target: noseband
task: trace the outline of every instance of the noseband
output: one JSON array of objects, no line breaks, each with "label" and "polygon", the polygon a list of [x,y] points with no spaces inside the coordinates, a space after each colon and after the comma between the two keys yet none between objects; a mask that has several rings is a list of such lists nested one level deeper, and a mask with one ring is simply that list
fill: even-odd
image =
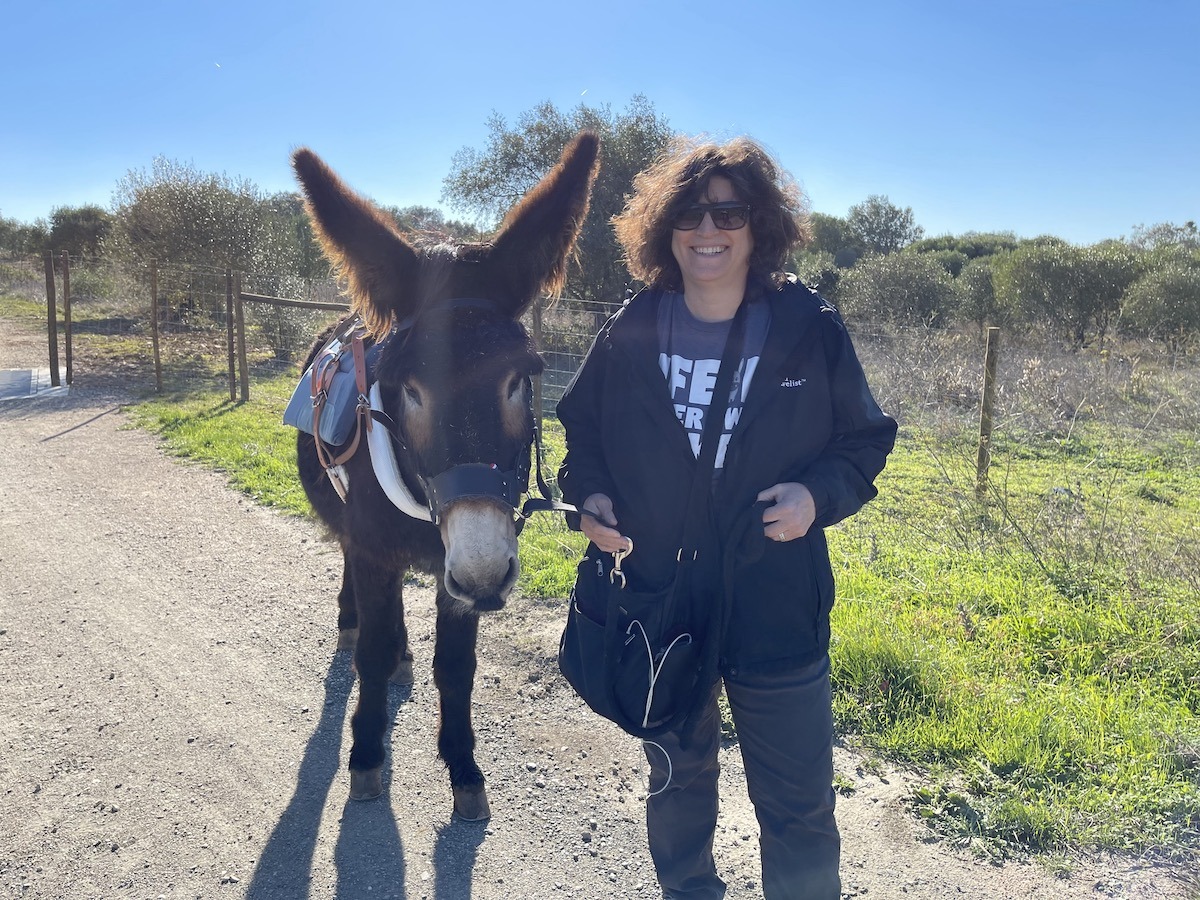
[{"label": "noseband", "polygon": [[[418,476],[426,498],[424,504],[420,503],[409,488],[400,471],[393,444],[407,450],[398,425],[382,408],[380,389],[377,382],[370,389],[371,417],[381,428],[368,430],[368,446],[373,469],[377,480],[393,504],[406,515],[439,525],[446,507],[460,499],[487,498],[500,501],[516,511],[521,495],[528,490],[529,468],[529,446],[518,452],[517,462],[511,470],[502,470],[495,464],[478,463],[458,464],[428,479]],[[539,472],[539,484],[543,483]]]}]

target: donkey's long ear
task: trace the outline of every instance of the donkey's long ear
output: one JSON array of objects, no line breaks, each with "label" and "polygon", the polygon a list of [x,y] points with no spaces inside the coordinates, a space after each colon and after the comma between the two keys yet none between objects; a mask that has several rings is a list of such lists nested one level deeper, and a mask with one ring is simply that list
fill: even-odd
[{"label": "donkey's long ear", "polygon": [[327,165],[308,149],[302,147],[293,154],[293,166],[305,194],[305,206],[323,249],[339,276],[345,278],[353,309],[361,315],[369,330],[378,337],[390,329],[393,315],[402,317],[410,313],[415,300],[417,254],[400,236],[390,218],[372,204],[349,189]]},{"label": "donkey's long ear", "polygon": [[570,258],[587,213],[591,190],[599,167],[598,158],[599,140],[594,133],[585,131],[579,133],[565,149],[559,163],[507,215],[496,238],[491,259],[497,274],[518,306],[513,312],[514,317],[523,312],[539,292],[554,294],[561,290]]}]

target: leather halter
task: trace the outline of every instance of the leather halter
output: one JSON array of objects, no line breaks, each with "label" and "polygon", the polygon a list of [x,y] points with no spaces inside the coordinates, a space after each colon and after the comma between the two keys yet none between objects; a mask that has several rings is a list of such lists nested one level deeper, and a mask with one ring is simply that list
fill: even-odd
[{"label": "leather halter", "polygon": [[[429,479],[419,476],[426,500],[424,504],[419,502],[400,471],[392,442],[407,450],[399,425],[384,411],[379,383],[375,382],[369,390],[370,418],[382,428],[368,428],[368,444],[373,470],[382,489],[394,505],[408,516],[439,525],[447,506],[459,499],[488,498],[500,501],[520,516],[524,513],[517,508],[521,495],[527,492],[529,476],[529,445],[537,442],[540,465],[541,450],[536,431],[523,451],[519,451],[513,469],[503,470],[494,463],[471,463],[455,465]],[[476,298],[456,298],[443,301],[398,323],[387,339],[407,338],[421,317],[436,309],[476,308],[497,309],[493,301]],[[538,471],[539,486],[545,485]]]},{"label": "leather halter", "polygon": [[528,488],[528,465],[522,466],[519,461],[529,452],[518,453],[518,464],[511,470],[501,470],[496,464],[470,463],[453,466],[429,479],[420,478],[426,498],[425,505],[419,502],[403,478],[392,443],[406,449],[395,421],[383,411],[379,385],[375,382],[370,389],[371,417],[381,428],[368,430],[368,444],[373,470],[382,489],[396,508],[412,517],[438,525],[446,507],[455,500],[483,497],[497,499],[516,510],[520,497]]}]

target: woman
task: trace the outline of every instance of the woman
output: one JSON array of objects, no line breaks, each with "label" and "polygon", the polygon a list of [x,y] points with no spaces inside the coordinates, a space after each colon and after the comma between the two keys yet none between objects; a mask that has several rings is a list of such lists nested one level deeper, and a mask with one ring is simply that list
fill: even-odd
[{"label": "woman", "polygon": [[[895,441],[896,425],[873,399],[843,323],[835,308],[782,272],[791,250],[805,241],[807,229],[800,192],[757,143],[741,138],[722,145],[679,141],[634,182],[635,192],[614,224],[633,276],[649,285],[606,322],[558,407],[568,446],[559,479],[566,499],[591,512],[580,524],[588,539],[605,554],[634,548],[622,566],[631,582],[648,590],[670,581],[700,446],[700,434],[726,337],[738,309],[745,305],[743,342],[715,461],[707,541],[723,550],[752,532],[752,552],[706,554],[695,562],[689,589],[712,604],[721,604],[726,560],[737,559],[719,663],[761,832],[760,847],[765,898],[838,898],[840,841],[834,818],[829,641],[833,580],[823,529],[852,514],[877,493],[872,485]],[[645,746],[655,793],[647,800],[648,845],[667,898],[718,898],[725,894],[711,853],[718,809],[718,684],[703,712],[677,732]]]}]

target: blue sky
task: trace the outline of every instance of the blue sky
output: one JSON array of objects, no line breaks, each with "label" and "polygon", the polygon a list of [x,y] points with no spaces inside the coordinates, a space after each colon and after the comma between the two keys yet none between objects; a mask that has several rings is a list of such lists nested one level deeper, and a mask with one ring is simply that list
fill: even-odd
[{"label": "blue sky", "polygon": [[545,100],[566,111],[582,102],[622,109],[634,94],[643,93],[676,131],[726,137],[747,133],[764,143],[805,188],[816,211],[838,215],[873,193],[910,208],[928,235],[1009,229],[1024,237],[1054,234],[1080,244],[1128,234],[1135,225],[1200,219],[1200,4],[1194,0],[957,2],[848,2],[815,4],[798,0],[507,2],[250,0],[208,3],[46,0],[15,5],[5,13],[6,38],[0,60],[0,215],[29,222],[60,205],[110,204],[116,184],[129,169],[146,169],[160,155],[251,180],[266,192],[294,188],[287,157],[296,146],[309,145],[359,190],[387,205],[437,205],[453,153],[465,146],[483,148],[492,111],[511,120]]}]

